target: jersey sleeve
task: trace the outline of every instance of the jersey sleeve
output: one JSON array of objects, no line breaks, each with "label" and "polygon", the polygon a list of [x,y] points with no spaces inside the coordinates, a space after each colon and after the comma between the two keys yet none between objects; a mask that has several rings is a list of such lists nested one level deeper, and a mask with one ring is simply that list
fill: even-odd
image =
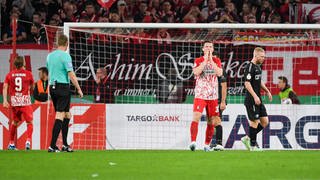
[{"label": "jersey sleeve", "polygon": [[67,71],[68,72],[73,71],[72,59],[70,55],[68,54],[66,54],[64,61],[64,66]]},{"label": "jersey sleeve", "polygon": [[215,62],[219,68],[222,68],[221,62],[220,58],[215,58]]},{"label": "jersey sleeve", "polygon": [[9,84],[10,84],[10,76],[11,78],[10,73],[6,75],[4,83]]},{"label": "jersey sleeve", "polygon": [[202,59],[201,58],[197,58],[194,60],[194,64],[193,68],[195,68],[199,66],[202,62]]},{"label": "jersey sleeve", "polygon": [[245,81],[249,81],[250,82],[252,78],[253,77],[254,77],[252,64],[250,64],[252,63],[248,64],[246,68],[244,73]]}]

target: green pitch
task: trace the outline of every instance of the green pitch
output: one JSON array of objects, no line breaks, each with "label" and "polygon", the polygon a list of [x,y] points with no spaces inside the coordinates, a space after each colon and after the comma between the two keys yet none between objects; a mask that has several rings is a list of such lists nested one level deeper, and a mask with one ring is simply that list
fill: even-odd
[{"label": "green pitch", "polygon": [[234,180],[243,179],[249,180],[264,179],[272,179],[276,180],[285,179],[292,180],[309,179],[320,179],[320,151],[269,151],[259,152],[237,151],[209,152],[198,151],[194,152],[188,151],[157,151],[151,150],[147,151],[133,150],[116,150],[114,151],[80,151],[73,153],[48,153],[45,151],[0,151],[0,179],[4,180],[23,179],[21,180],[38,179],[42,180],[53,179],[68,179],[72,180],[85,179],[108,179],[112,180],[117,179],[166,179],[182,180],[187,179],[230,179]]}]

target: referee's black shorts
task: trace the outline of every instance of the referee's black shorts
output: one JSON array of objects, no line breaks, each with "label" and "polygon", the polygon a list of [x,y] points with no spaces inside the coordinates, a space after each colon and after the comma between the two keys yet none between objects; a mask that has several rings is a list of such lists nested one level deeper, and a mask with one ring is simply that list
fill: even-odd
[{"label": "referee's black shorts", "polygon": [[56,112],[69,112],[70,107],[71,95],[70,86],[69,84],[57,83],[54,85],[50,85],[50,95],[53,102],[54,108]]},{"label": "referee's black shorts", "polygon": [[257,105],[253,104],[245,104],[246,109],[249,120],[252,121],[258,120],[261,118],[259,117],[264,117],[268,116],[264,104]]}]

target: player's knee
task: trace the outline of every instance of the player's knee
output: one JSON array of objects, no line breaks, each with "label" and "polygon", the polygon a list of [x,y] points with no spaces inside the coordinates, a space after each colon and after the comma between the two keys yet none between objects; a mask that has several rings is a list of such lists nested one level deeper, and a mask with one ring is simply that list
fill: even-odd
[{"label": "player's knee", "polygon": [[63,120],[65,117],[65,112],[56,112],[56,119]]},{"label": "player's knee", "polygon": [[214,122],[215,127],[216,126],[221,125],[221,118],[216,118]]},{"label": "player's knee", "polygon": [[249,127],[257,128],[259,122],[256,120],[252,121],[250,121],[249,125],[251,126]]},{"label": "player's knee", "polygon": [[267,119],[264,119],[260,120],[261,127],[262,125],[264,128],[269,124],[269,120]]},{"label": "player's knee", "polygon": [[72,116],[70,112],[66,112],[65,114],[65,118],[70,119],[71,119]]},{"label": "player's knee", "polygon": [[195,121],[199,122],[201,118],[202,114],[203,113],[198,112],[194,112],[193,115],[193,121]]},{"label": "player's knee", "polygon": [[18,126],[19,122],[20,121],[12,121],[12,123],[14,126]]}]

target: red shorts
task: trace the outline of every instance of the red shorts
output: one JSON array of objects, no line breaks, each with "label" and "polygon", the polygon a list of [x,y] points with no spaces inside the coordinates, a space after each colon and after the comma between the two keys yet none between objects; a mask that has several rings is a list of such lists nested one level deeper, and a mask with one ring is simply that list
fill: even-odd
[{"label": "red shorts", "polygon": [[[31,105],[27,106],[11,106],[12,118],[12,120],[17,121],[26,120],[24,121],[31,122],[33,119],[33,109]],[[22,118],[23,116],[23,120]]]},{"label": "red shorts", "polygon": [[197,98],[195,98],[194,101],[193,112],[198,112],[202,113],[204,108],[206,108],[207,116],[210,117],[215,116],[219,116],[219,111],[218,100],[205,100]]}]

